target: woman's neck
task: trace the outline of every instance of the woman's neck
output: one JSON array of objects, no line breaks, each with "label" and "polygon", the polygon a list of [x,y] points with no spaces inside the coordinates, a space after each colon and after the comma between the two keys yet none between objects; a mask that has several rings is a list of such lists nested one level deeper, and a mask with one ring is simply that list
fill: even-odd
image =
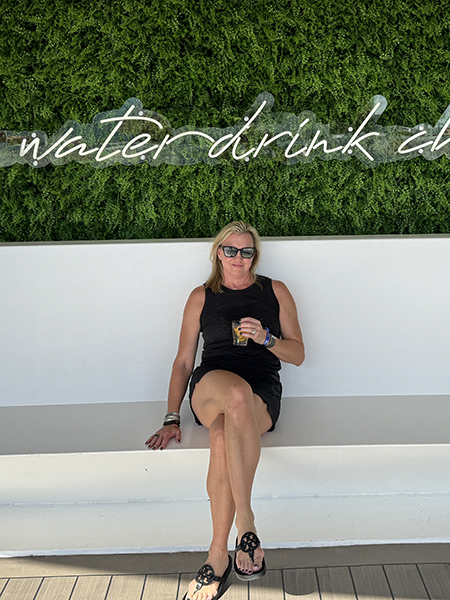
[{"label": "woman's neck", "polygon": [[234,290],[240,290],[245,289],[249,287],[253,284],[253,280],[249,275],[244,278],[237,278],[223,277],[223,285],[228,288]]}]

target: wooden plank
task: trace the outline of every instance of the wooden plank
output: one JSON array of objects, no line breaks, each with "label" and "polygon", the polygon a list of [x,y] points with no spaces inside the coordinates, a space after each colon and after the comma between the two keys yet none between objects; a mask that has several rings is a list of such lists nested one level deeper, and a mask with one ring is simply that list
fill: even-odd
[{"label": "wooden plank", "polygon": [[385,570],[394,600],[403,600],[406,598],[412,598],[415,600],[429,600],[429,598],[422,581],[416,565],[385,565]]},{"label": "wooden plank", "polygon": [[177,600],[182,600],[185,594],[188,590],[189,585],[192,580],[196,577],[197,573],[196,572],[194,573],[182,574],[180,577],[179,589],[178,590]]},{"label": "wooden plank", "polygon": [[106,596],[111,580],[111,576],[80,576],[77,580],[71,600],[105,600]]},{"label": "wooden plank", "polygon": [[249,582],[249,596],[250,600],[284,600],[283,588],[281,570],[268,570],[266,575],[262,578]]},{"label": "wooden plank", "polygon": [[145,575],[128,575],[123,576],[113,576],[107,596],[108,600],[122,600],[125,598],[128,600],[140,600],[145,582]]},{"label": "wooden plank", "polygon": [[349,569],[348,567],[335,567],[331,568],[321,568],[317,569],[317,573],[319,582],[319,588],[322,600],[342,600],[343,597],[346,600],[356,600],[356,597]]},{"label": "wooden plank", "polygon": [[70,597],[76,582],[76,577],[52,577],[44,579],[35,600],[69,600]]},{"label": "wooden plank", "polygon": [[285,596],[286,600],[302,598],[302,600],[320,600],[317,578],[315,570],[310,568],[303,569],[291,569],[283,570],[283,576]]},{"label": "wooden plank", "polygon": [[392,596],[383,567],[381,566],[359,566],[350,568],[357,596],[366,600],[392,600]]},{"label": "wooden plank", "polygon": [[42,582],[42,578],[19,578],[17,579],[10,579],[4,589],[0,600],[34,600],[36,594]]},{"label": "wooden plank", "polygon": [[239,580],[236,576],[234,572],[231,572],[229,580],[229,587],[226,593],[225,600],[248,600],[249,596],[249,586],[248,582],[244,582]]},{"label": "wooden plank", "polygon": [[148,575],[146,579],[142,600],[173,600],[176,598],[180,579],[179,574],[173,575]]},{"label": "wooden plank", "polygon": [[431,600],[448,600],[450,597],[450,566],[447,564],[420,564],[418,567]]}]

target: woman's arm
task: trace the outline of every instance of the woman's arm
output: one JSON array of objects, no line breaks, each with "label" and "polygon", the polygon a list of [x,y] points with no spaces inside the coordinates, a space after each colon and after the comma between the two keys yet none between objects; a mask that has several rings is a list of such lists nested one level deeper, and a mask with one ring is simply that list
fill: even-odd
[{"label": "woman's arm", "polygon": [[300,366],[303,362],[305,358],[305,351],[301,329],[299,324],[296,305],[294,300],[286,285],[280,281],[272,281],[273,288],[280,305],[280,319],[281,335],[282,339],[277,338],[275,346],[268,350],[273,352],[280,360]]},{"label": "woman's arm", "polygon": [[[191,293],[185,306],[180,334],[178,351],[173,364],[169,386],[167,412],[179,412],[194,365],[200,330],[200,317],[205,299],[205,292],[204,287],[200,286]],[[163,426],[163,427],[146,441],[146,445],[152,449],[164,449],[171,438],[175,437],[177,442],[181,442],[181,430],[175,425]]]},{"label": "woman's arm", "polygon": [[[303,363],[305,356],[305,352],[302,335],[298,319],[295,302],[287,287],[283,282],[273,280],[272,283],[274,292],[278,300],[280,308],[279,318],[280,318],[281,338],[276,338],[275,346],[267,349],[281,360],[299,366]],[[249,338],[262,345],[266,338],[267,333],[263,326],[258,320],[250,318],[241,319],[241,332],[246,333]],[[252,330],[256,330],[255,334],[251,334]]]},{"label": "woman's arm", "polygon": [[171,377],[169,385],[168,402],[168,412],[176,411],[179,412],[193,368],[197,349],[200,330],[200,317],[203,307],[205,299],[205,291],[203,285],[193,290],[187,301],[184,311],[180,335],[178,351],[173,364]]}]

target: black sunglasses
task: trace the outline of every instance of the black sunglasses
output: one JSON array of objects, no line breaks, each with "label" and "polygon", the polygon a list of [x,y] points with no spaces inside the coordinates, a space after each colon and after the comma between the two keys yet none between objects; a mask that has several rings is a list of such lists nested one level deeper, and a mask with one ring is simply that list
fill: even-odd
[{"label": "black sunglasses", "polygon": [[239,249],[235,247],[229,246],[219,246],[222,248],[224,255],[228,258],[232,258],[236,256],[239,251],[243,259],[249,259],[253,257],[255,253],[255,247],[247,247]]}]

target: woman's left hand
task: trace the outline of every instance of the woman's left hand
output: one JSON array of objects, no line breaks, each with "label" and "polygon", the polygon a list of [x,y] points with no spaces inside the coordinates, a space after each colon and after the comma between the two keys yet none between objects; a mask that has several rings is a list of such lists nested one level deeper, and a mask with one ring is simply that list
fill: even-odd
[{"label": "woman's left hand", "polygon": [[250,317],[246,317],[241,319],[240,330],[243,336],[253,340],[257,344],[263,345],[264,341],[265,341],[267,332],[266,331],[259,320]]}]

